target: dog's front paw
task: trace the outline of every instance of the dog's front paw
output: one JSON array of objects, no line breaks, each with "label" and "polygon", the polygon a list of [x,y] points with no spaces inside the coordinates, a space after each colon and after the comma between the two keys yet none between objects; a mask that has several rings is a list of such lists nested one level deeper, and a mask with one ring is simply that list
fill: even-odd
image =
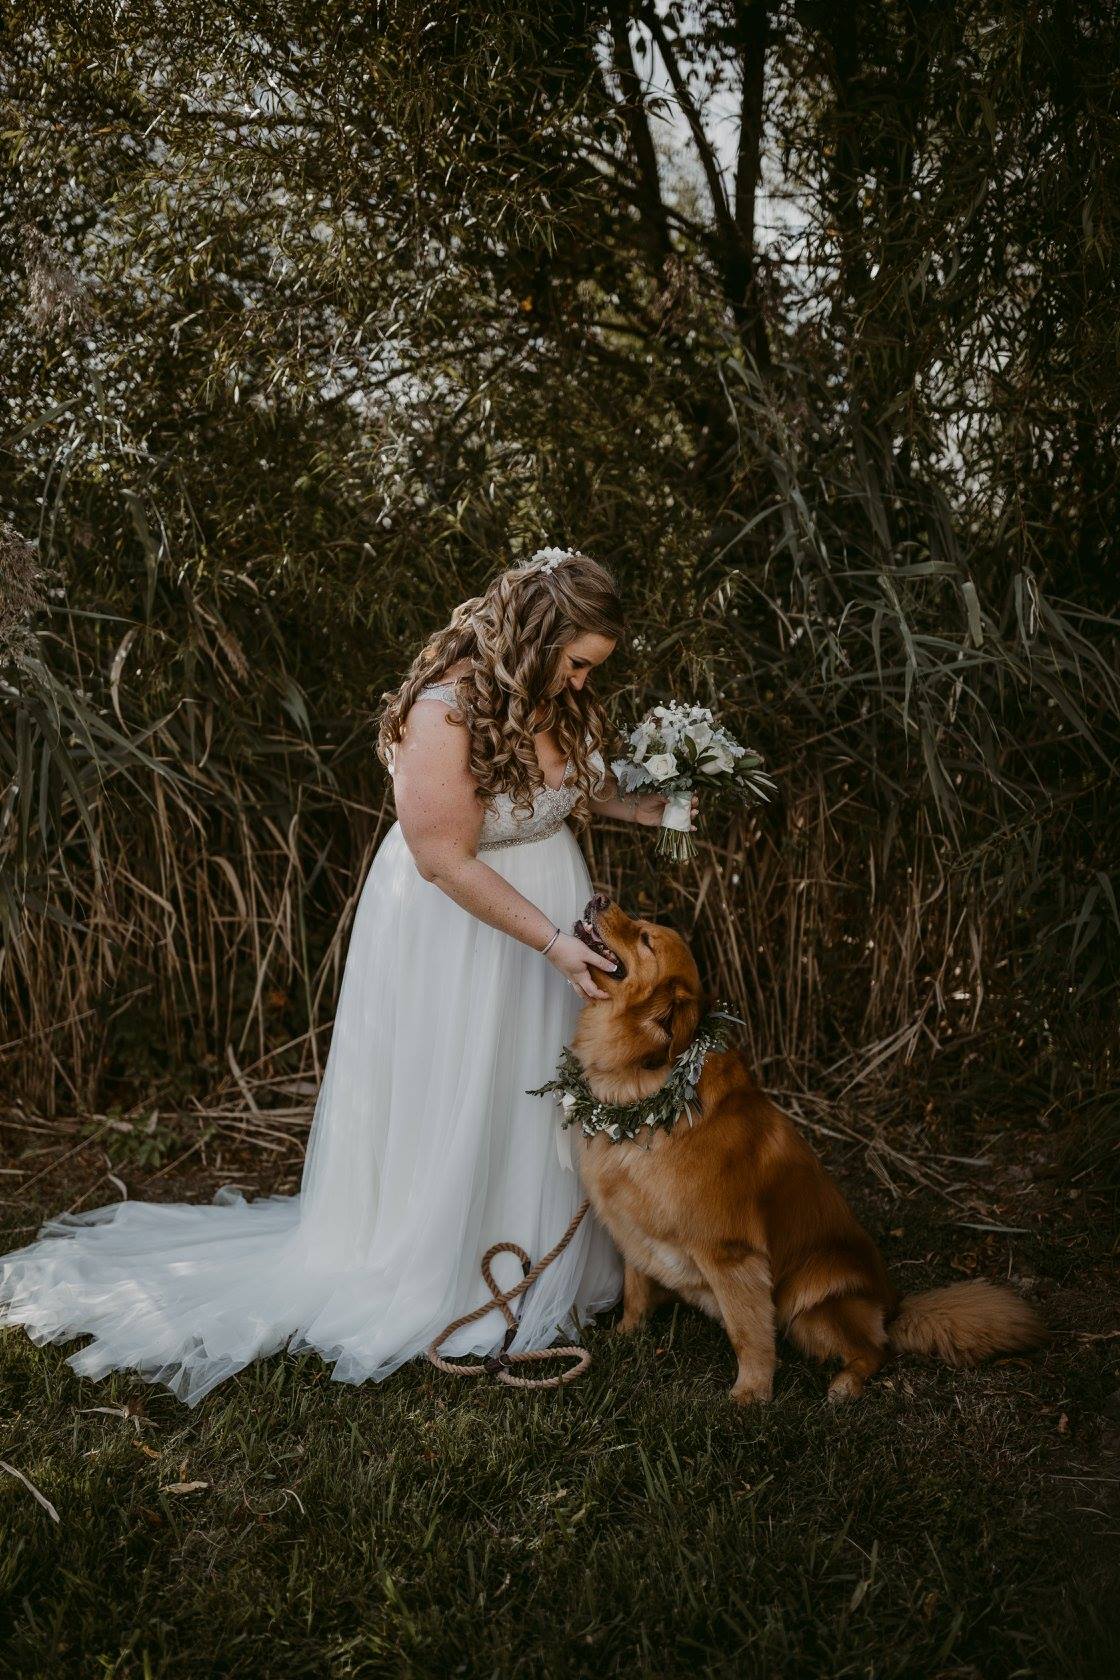
[{"label": "dog's front paw", "polygon": [[859,1397],[863,1393],[864,1385],[862,1377],[852,1371],[841,1371],[832,1381],[827,1392],[827,1398],[830,1403],[837,1404]]},{"label": "dog's front paw", "polygon": [[773,1392],[773,1377],[740,1379],[729,1392],[732,1400],[738,1405],[743,1406],[771,1401]]},{"label": "dog's front paw", "polygon": [[645,1319],[637,1316],[630,1317],[624,1316],[614,1325],[614,1334],[619,1335],[632,1335],[642,1328]]}]

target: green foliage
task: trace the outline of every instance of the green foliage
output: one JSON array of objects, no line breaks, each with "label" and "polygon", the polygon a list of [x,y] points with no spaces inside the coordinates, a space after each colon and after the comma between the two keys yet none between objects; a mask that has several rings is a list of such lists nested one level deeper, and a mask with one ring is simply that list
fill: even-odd
[{"label": "green foliage", "polygon": [[179,1141],[175,1132],[158,1124],[158,1114],[154,1111],[145,1124],[121,1119],[118,1110],[111,1109],[107,1117],[93,1116],[84,1125],[88,1138],[99,1140],[114,1166],[120,1168],[155,1169],[163,1165]]},{"label": "green foliage", "polygon": [[[1,690],[0,913],[14,1083],[44,1105],[60,1101],[59,1069],[43,1035],[80,1016],[66,1054],[75,1088],[92,1101],[114,1053],[104,1017],[139,985],[152,985],[169,1059],[291,1040],[329,1020],[356,877],[391,812],[368,724],[421,638],[500,566],[541,542],[578,543],[616,567],[634,634],[605,670],[620,727],[669,694],[709,704],[763,752],[785,795],[762,819],[711,807],[694,871],[662,881],[640,835],[614,829],[592,843],[600,879],[684,918],[712,980],[752,1022],[757,1059],[799,1071],[862,1052],[882,1068],[970,1036],[1011,1078],[1041,1064],[1051,1091],[1108,1086],[1120,926],[1116,911],[1116,262],[1116,19],[1106,8],[799,3],[478,8],[147,2],[129,7],[17,5],[1,74],[6,113],[1,255],[18,279],[0,313],[1,510],[50,569],[32,645],[10,653]],[[676,89],[697,186],[666,169],[655,100],[641,91],[652,31]],[[740,101],[733,181],[714,146],[714,97]]]}]

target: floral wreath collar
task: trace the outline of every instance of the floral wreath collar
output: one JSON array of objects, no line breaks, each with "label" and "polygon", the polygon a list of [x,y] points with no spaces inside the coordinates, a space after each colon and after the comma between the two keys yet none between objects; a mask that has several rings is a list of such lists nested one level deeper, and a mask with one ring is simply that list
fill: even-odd
[{"label": "floral wreath collar", "polygon": [[697,1088],[705,1060],[710,1051],[726,1049],[734,1034],[730,1023],[742,1021],[729,1013],[722,1002],[703,1016],[689,1046],[674,1060],[669,1077],[657,1091],[633,1103],[617,1104],[597,1101],[590,1090],[582,1066],[571,1050],[564,1046],[555,1078],[525,1094],[559,1093],[563,1128],[579,1122],[585,1136],[606,1135],[612,1142],[633,1141],[645,1130],[662,1129],[670,1131],[683,1111],[692,1125],[691,1109],[702,1110]]}]

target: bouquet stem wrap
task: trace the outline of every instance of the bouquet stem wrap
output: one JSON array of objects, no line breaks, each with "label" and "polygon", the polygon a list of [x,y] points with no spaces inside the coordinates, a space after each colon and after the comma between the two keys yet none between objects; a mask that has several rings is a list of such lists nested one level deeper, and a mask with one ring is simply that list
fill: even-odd
[{"label": "bouquet stem wrap", "polygon": [[695,848],[691,836],[692,830],[691,811],[692,791],[687,790],[669,794],[661,820],[657,850],[677,860],[686,860],[694,855]]}]

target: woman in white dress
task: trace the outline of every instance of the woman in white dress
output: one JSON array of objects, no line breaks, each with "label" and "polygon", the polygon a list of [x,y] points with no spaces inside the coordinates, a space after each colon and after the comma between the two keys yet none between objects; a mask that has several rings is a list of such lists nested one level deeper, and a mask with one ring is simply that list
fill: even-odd
[{"label": "woman in white dress", "polygon": [[[246,1199],[230,1188],[209,1204],[123,1202],[47,1221],[35,1242],[0,1259],[0,1314],[42,1343],[92,1336],[67,1362],[87,1377],[130,1368],[193,1405],[225,1378],[278,1349],[318,1351],[339,1381],[379,1380],[422,1353],[446,1325],[488,1299],[478,1262],[495,1240],[517,1241],[535,1260],[560,1239],[583,1195],[554,1104],[527,1092],[550,1078],[584,999],[604,996],[611,963],[568,932],[594,890],[568,817],[586,821],[591,812],[658,825],[665,801],[656,794],[622,801],[602,753],[612,731],[587,682],[621,635],[622,607],[609,571],[585,555],[544,549],[527,564],[503,571],[423,646],[399,690],[383,695],[377,752],[393,776],[397,818],[377,849],[356,909],[326,1068],[314,1112],[299,1195]],[[550,1346],[558,1334],[579,1340],[579,1317],[609,1308],[621,1297],[622,1261],[590,1209],[569,1245],[522,1298],[512,1352]],[[444,1355],[486,1355],[499,1349],[506,1330],[497,1310],[450,1337]]]}]

